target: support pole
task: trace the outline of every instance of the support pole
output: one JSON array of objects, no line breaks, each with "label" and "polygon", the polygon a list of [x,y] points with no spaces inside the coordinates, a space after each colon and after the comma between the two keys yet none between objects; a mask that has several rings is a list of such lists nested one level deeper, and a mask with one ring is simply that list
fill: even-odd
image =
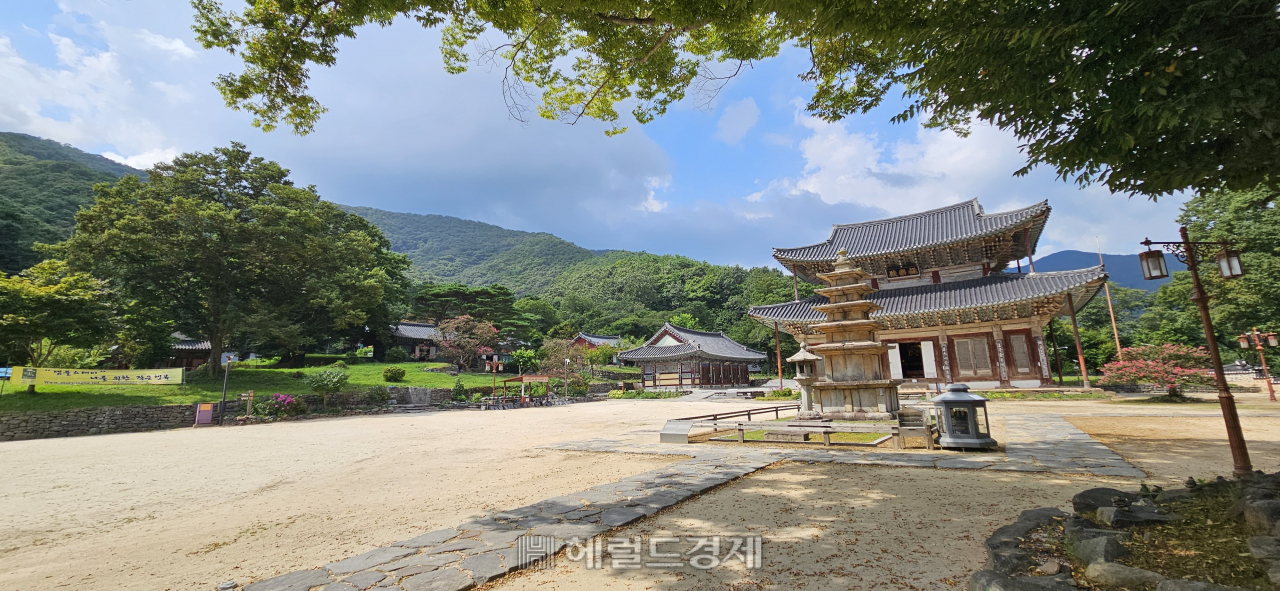
[{"label": "support pole", "polygon": [[1201,317],[1216,383],[1234,465],[1234,475],[1239,479],[1249,478],[1252,474],[1252,468],[1234,400],[1227,383],[1209,310],[1207,305],[1208,299],[1201,282],[1198,271],[1198,263],[1194,246],[1191,242],[1186,227],[1181,227],[1180,232],[1183,248],[1187,258],[1187,265],[1192,275],[1193,284],[1192,301],[1196,303]]},{"label": "support pole", "polygon": [[[1104,284],[1104,288],[1114,337],[1117,350],[1117,358],[1122,360],[1123,356],[1121,343],[1118,334],[1118,329],[1113,307],[1111,295],[1109,289],[1109,280]],[[1101,253],[1099,244],[1098,251],[1100,266],[1106,267]]]},{"label": "support pole", "polygon": [[1074,338],[1082,380],[1082,384],[1083,388],[1087,389],[1091,388],[1087,373],[1081,341],[1079,336],[1078,325],[1074,305],[1073,294],[1069,292],[1066,295],[1073,331]]},{"label": "support pole", "polygon": [[1024,240],[1026,249],[1026,257],[1027,255],[1030,271],[1031,273],[1035,273],[1034,265],[1034,261],[1032,255],[1032,249],[1030,240],[1031,234],[1031,230],[1029,227],[1027,231],[1026,239]]},{"label": "support pole", "polygon": [[1050,339],[1054,352],[1054,358],[1058,380],[1058,384],[1061,388],[1063,384],[1062,369],[1059,346],[1057,341],[1053,323],[1053,318],[1050,318],[1049,326],[1050,332]]},{"label": "support pole", "polygon": [[779,380],[779,389],[783,388],[782,367],[782,359],[780,353],[780,341],[778,324],[775,320],[775,340],[777,363],[777,368]]},{"label": "support pole", "polygon": [[224,366],[224,382],[222,390],[222,398],[219,413],[220,420],[219,422],[220,426],[225,426],[225,411],[227,391],[231,362],[229,360]]},{"label": "support pole", "polygon": [[794,301],[799,301],[798,294],[798,280],[795,269],[794,263],[791,268],[793,276],[793,289]]},{"label": "support pole", "polygon": [[1256,326],[1253,329],[1254,340],[1256,344],[1256,349],[1260,357],[1260,360],[1269,395],[1270,401],[1277,401],[1270,373],[1265,359],[1264,350],[1261,336]]}]

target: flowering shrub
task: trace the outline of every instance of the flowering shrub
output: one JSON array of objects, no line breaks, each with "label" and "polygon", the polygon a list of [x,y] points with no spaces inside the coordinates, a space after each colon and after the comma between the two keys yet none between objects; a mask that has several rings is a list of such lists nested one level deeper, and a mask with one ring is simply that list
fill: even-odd
[{"label": "flowering shrub", "polygon": [[383,379],[388,382],[399,382],[403,380],[406,374],[404,368],[393,365],[389,365],[383,369],[382,374]]},{"label": "flowering shrub", "polygon": [[297,415],[303,413],[306,409],[305,404],[300,400],[285,394],[275,393],[271,397],[256,404],[256,414],[268,416],[272,417]]},{"label": "flowering shrub", "polygon": [[800,397],[800,391],[796,390],[794,391],[788,387],[772,390],[763,398],[774,400],[798,400]]},{"label": "flowering shrub", "polygon": [[1122,350],[1121,359],[1104,365],[1102,369],[1104,375],[1099,384],[1121,384],[1151,383],[1164,388],[1172,395],[1176,395],[1178,386],[1209,384],[1213,381],[1213,373],[1205,369],[1209,366],[1210,358],[1203,347],[1197,348],[1184,345],[1167,344],[1126,348]]}]

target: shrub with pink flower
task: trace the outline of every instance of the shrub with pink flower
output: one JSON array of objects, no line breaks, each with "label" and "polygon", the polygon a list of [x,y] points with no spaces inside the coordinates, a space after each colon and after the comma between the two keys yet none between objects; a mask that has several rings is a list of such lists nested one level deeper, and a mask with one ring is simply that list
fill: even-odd
[{"label": "shrub with pink flower", "polygon": [[1164,388],[1172,395],[1178,394],[1178,386],[1212,384],[1213,375],[1209,368],[1210,358],[1205,348],[1173,344],[1127,347],[1122,350],[1121,359],[1105,364],[1102,369],[1104,376],[1098,383],[1105,385],[1150,383]]},{"label": "shrub with pink flower", "polygon": [[290,395],[278,393],[274,393],[271,397],[257,404],[259,414],[272,417],[285,416],[290,416],[300,414],[306,410],[305,404],[300,400]]}]

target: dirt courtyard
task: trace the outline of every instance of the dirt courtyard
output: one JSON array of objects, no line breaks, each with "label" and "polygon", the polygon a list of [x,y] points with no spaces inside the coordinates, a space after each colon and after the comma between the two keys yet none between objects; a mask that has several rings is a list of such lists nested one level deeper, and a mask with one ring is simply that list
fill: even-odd
[{"label": "dirt courtyard", "polygon": [[533,448],[566,439],[656,435],[663,421],[673,415],[724,411],[724,404],[614,401],[503,412],[448,412],[305,421],[244,427],[193,429],[14,442],[0,444],[0,590],[81,589],[209,590],[227,579],[243,583],[300,568],[309,568],[443,527],[450,527],[484,513],[515,507],[608,482],[684,459],[672,456],[573,453]]},{"label": "dirt courtyard", "polygon": [[[1066,419],[1152,476],[1150,482],[1167,486],[1184,481],[1187,477],[1210,478],[1217,476],[1232,477],[1233,465],[1222,416],[1199,417],[1173,416],[1092,417],[1071,416]],[[1245,416],[1241,416],[1242,428],[1253,467],[1270,473],[1280,470],[1280,417]],[[1217,407],[1213,405],[1207,410],[1214,411]]]},{"label": "dirt courtyard", "polygon": [[609,536],[764,536],[762,569],[748,571],[738,562],[706,570],[692,568],[631,570],[608,568],[587,570],[582,563],[558,559],[555,570],[527,571],[508,576],[493,589],[541,591],[616,589],[646,589],[680,591],[754,591],[758,589],[963,589],[968,576],[986,560],[982,542],[995,528],[1013,521],[1021,510],[1048,506],[1069,508],[1072,494],[1093,486],[1125,486],[1124,480],[970,471],[860,466],[786,462],[758,472]]},{"label": "dirt courtyard", "polygon": [[[665,419],[733,410],[740,402],[618,401],[510,411],[371,416],[230,428],[185,430],[0,443],[0,590],[110,589],[207,590],[228,579],[244,583],[323,564],[493,512],[606,483],[683,460],[681,456],[575,452],[537,449],[554,443],[601,438],[654,443]],[[515,574],[494,584],[503,588],[560,589],[951,588],[982,563],[981,539],[1026,508],[1067,505],[1074,492],[1093,486],[1136,487],[1136,481],[1054,475],[782,462],[621,530],[620,534],[764,534],[764,569],[588,571],[573,563],[561,563],[556,571]],[[993,403],[990,407],[995,428],[1011,415],[1060,414],[1152,475],[1151,482],[1177,482],[1189,475],[1229,475],[1231,467],[1219,416],[1183,416],[1216,408],[1122,405],[1091,401]],[[1280,470],[1280,417],[1241,415],[1256,467],[1270,471]]]}]

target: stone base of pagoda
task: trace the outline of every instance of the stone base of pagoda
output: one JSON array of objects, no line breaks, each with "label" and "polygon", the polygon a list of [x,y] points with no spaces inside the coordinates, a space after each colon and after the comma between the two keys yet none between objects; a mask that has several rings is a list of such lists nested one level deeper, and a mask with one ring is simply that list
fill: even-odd
[{"label": "stone base of pagoda", "polygon": [[896,413],[890,412],[868,411],[855,411],[851,412],[839,411],[833,411],[820,413],[820,418],[826,419],[848,421],[871,421],[896,420]]},{"label": "stone base of pagoda", "polygon": [[899,409],[898,391],[894,382],[887,380],[854,382],[819,382],[812,385],[813,410],[820,412],[826,417],[829,413],[853,413],[857,412],[870,413],[875,412],[893,414]]}]

